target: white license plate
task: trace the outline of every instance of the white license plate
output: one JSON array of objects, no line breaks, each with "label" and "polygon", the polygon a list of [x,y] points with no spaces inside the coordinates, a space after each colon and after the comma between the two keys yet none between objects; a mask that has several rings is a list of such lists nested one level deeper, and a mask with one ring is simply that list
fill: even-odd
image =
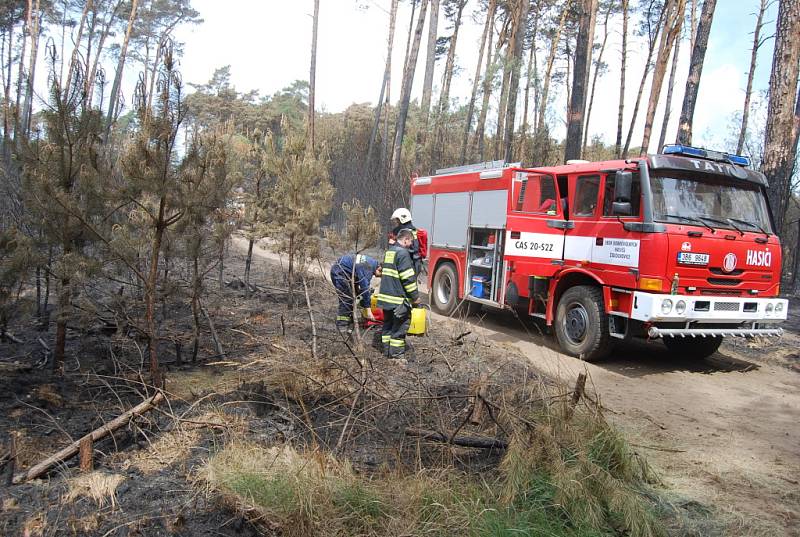
[{"label": "white license plate", "polygon": [[710,257],[709,254],[702,253],[684,252],[679,252],[678,255],[677,261],[682,264],[699,265],[707,265]]}]

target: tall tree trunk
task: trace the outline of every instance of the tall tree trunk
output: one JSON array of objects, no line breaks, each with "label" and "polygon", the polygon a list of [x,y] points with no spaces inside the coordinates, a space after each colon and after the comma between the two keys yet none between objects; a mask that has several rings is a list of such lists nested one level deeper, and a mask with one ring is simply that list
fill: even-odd
[{"label": "tall tree trunk", "polygon": [[566,22],[567,16],[570,10],[571,0],[566,0],[561,12],[558,25],[552,39],[543,79],[543,85],[541,97],[541,104],[539,110],[539,116],[537,120],[536,131],[543,131],[545,126],[545,119],[554,62],[556,57],[561,36]]},{"label": "tall tree trunk", "polygon": [[[398,0],[392,0],[389,19],[389,29],[386,61],[382,85],[380,95],[376,109],[374,120],[367,153],[366,164],[366,170],[370,166],[375,145],[383,107],[384,100],[389,94],[391,76],[391,60],[396,21],[396,17],[398,4]],[[387,142],[385,138],[384,142],[384,146]]]},{"label": "tall tree trunk", "polygon": [[519,83],[521,71],[524,38],[527,27],[527,22],[529,7],[529,0],[521,0],[515,4],[515,20],[509,45],[510,51],[509,57],[511,61],[511,75],[509,87],[509,96],[506,111],[504,142],[504,160],[512,163],[512,156],[517,98],[519,91]]},{"label": "tall tree trunk", "polygon": [[401,167],[402,142],[405,132],[405,128],[410,100],[410,97],[424,23],[428,2],[428,0],[421,0],[421,4],[414,36],[405,67],[403,77],[395,137],[392,160],[390,166],[390,171],[389,176],[392,181],[398,181]]},{"label": "tall tree trunk", "polygon": [[609,3],[605,14],[603,26],[603,37],[596,61],[594,62],[595,66],[592,81],[584,128],[582,153],[585,153],[588,144],[590,119],[594,101],[596,86],[600,71],[602,66],[602,62],[608,38],[608,23],[614,3]]},{"label": "tall tree trunk", "polygon": [[199,300],[202,281],[199,271],[199,264],[198,257],[196,254],[193,258],[192,285],[192,294],[191,305],[193,321],[192,342],[192,349],[191,362],[194,363],[196,362],[199,350],[200,328],[200,311]]},{"label": "tall tree trunk", "polygon": [[314,0],[313,30],[312,31],[311,58],[309,80],[308,124],[307,133],[309,141],[309,149],[313,155],[315,151],[315,89],[316,67],[317,39],[318,33],[319,11],[319,0]]},{"label": "tall tree trunk", "polygon": [[84,28],[89,11],[92,9],[93,0],[86,0],[78,28],[78,31],[70,61],[68,66],[66,82],[62,89],[65,93],[67,100],[69,100],[71,86],[73,74],[75,70],[75,66],[78,60],[78,55],[80,51],[80,46],[83,36]]},{"label": "tall tree trunk", "polygon": [[426,65],[423,86],[422,98],[420,106],[424,125],[427,127],[429,116],[435,65],[435,56],[438,26],[439,4],[439,0],[431,0],[426,53]]},{"label": "tall tree trunk", "polygon": [[737,146],[737,154],[741,154],[743,150],[747,131],[749,116],[753,82],[757,60],[758,50],[765,40],[761,38],[761,31],[764,24],[763,19],[768,4],[768,0],[760,0],[760,4],[754,31],[754,36],[746,89],[742,115],[742,119]]},{"label": "tall tree trunk", "polygon": [[131,5],[131,10],[124,39],[121,48],[114,79],[110,94],[108,110],[106,118],[106,126],[105,137],[107,141],[111,126],[116,114],[119,95],[127,51],[137,12],[138,0],[132,0]]},{"label": "tall tree trunk", "polygon": [[405,73],[407,67],[408,61],[411,51],[411,47],[416,11],[416,9],[420,1],[421,0],[410,0],[412,8],[410,17],[409,21],[409,25],[407,37],[407,41],[405,50],[404,59],[403,72]]},{"label": "tall tree trunk", "polygon": [[28,0],[27,5],[25,23],[23,25],[21,49],[19,58],[16,91],[16,97],[14,111],[14,137],[16,142],[21,140],[20,134],[22,130],[21,125],[21,115],[20,113],[22,105],[23,86],[25,78],[24,67],[27,42],[32,28],[32,13],[33,11],[32,0]]},{"label": "tall tree trunk", "polygon": [[582,138],[586,106],[587,88],[591,61],[595,22],[598,5],[597,0],[583,0],[579,17],[579,25],[576,45],[574,73],[568,118],[565,145],[565,161],[572,159],[580,159],[582,152]]},{"label": "tall tree trunk", "polygon": [[[103,24],[99,41],[87,80],[86,89],[86,99],[89,104],[92,100],[92,95],[97,74],[97,68],[104,49],[104,45],[107,38],[110,33],[110,29],[113,22],[117,15],[118,11],[122,4],[121,0],[116,5],[113,11],[108,18]],[[102,108],[102,94],[101,94],[98,108]],[[89,58],[87,55],[87,63]]]},{"label": "tall tree trunk", "polygon": [[9,21],[7,29],[4,35],[4,52],[7,52],[7,66],[3,78],[4,99],[3,104],[3,125],[4,147],[7,152],[10,148],[11,116],[11,85],[13,58],[12,53],[13,44],[14,26],[9,16]]},{"label": "tall tree trunk", "polygon": [[505,39],[505,25],[498,36],[498,41],[492,55],[492,46],[493,32],[491,29],[488,37],[487,52],[487,60],[482,89],[482,103],[473,140],[471,155],[477,152],[480,161],[484,161],[485,128],[486,120],[489,109],[489,102],[492,92],[494,75],[495,75],[494,67],[497,62],[500,50]]},{"label": "tall tree trunk", "polygon": [[622,138],[624,115],[625,81],[627,66],[627,44],[629,15],[628,6],[628,0],[622,0],[621,8],[623,19],[621,51],[620,78],[617,130],[615,144],[615,157],[620,158],[622,154]]},{"label": "tall tree trunk", "polygon": [[679,123],[677,139],[677,143],[689,145],[692,143],[692,126],[695,106],[698,94],[704,60],[716,4],[716,0],[704,0],[703,6],[697,31],[697,35],[691,55],[689,70]]},{"label": "tall tree trunk", "polygon": [[160,201],[158,215],[154,229],[153,241],[151,247],[149,274],[145,286],[145,320],[147,329],[151,383],[158,388],[162,388],[164,384],[164,378],[159,366],[158,351],[158,329],[155,319],[155,306],[157,298],[158,282],[158,267],[165,226],[165,211],[166,199],[162,197]]},{"label": "tall tree trunk", "polygon": [[780,0],[776,25],[775,43],[769,87],[769,99],[762,171],[766,176],[769,184],[768,195],[775,221],[775,232],[783,238],[783,226],[791,192],[791,179],[796,157],[796,142],[800,128],[800,106],[798,102],[797,82],[800,69],[800,3],[796,0]]},{"label": "tall tree trunk", "polygon": [[67,320],[69,316],[69,311],[71,294],[70,287],[70,279],[66,277],[61,279],[61,285],[58,295],[58,310],[56,322],[56,328],[55,343],[53,351],[53,370],[59,374],[63,374],[64,363],[65,359],[65,350],[67,326]]},{"label": "tall tree trunk", "polygon": [[531,40],[526,77],[526,83],[523,96],[523,115],[522,124],[519,142],[519,155],[524,155],[526,142],[529,129],[529,112],[530,88],[534,87],[534,114],[535,116],[536,103],[538,96],[536,86],[538,83],[538,71],[536,51],[536,40],[538,36],[538,28],[539,6],[535,6],[537,10],[533,17],[533,22]]},{"label": "tall tree trunk", "polygon": [[658,145],[655,152],[659,152],[664,146],[671,113],[674,89],[675,81],[681,41],[680,34],[676,39],[672,55],[672,59],[669,79],[663,117]]},{"label": "tall tree trunk", "polygon": [[505,129],[505,122],[507,115],[507,111],[511,73],[512,69],[509,53],[511,46],[509,38],[509,43],[506,48],[505,59],[503,62],[503,73],[500,91],[500,98],[497,113],[497,123],[496,130],[493,142],[493,159],[499,159],[501,154],[501,150]]},{"label": "tall tree trunk", "polygon": [[464,134],[462,138],[460,160],[461,165],[466,164],[467,156],[467,149],[477,93],[481,77],[480,76],[484,53],[486,50],[487,58],[487,67],[491,61],[491,42],[492,24],[496,7],[496,0],[490,0],[480,44],[478,61],[476,67],[471,94],[467,109]]},{"label": "tall tree trunk", "polygon": [[652,66],[652,57],[655,50],[659,31],[665,16],[665,10],[662,9],[657,23],[655,32],[649,42],[647,58],[640,82],[629,127],[626,138],[625,144],[621,155],[627,159],[628,152],[630,148],[630,144],[638,114],[639,107],[648,75]]},{"label": "tall tree trunk", "polygon": [[657,105],[661,91],[670,53],[675,40],[679,35],[685,12],[685,0],[668,0],[664,8],[667,13],[665,17],[665,26],[662,31],[658,54],[655,65],[648,106],[646,113],[641,152],[644,156],[648,150]]},{"label": "tall tree trunk", "polygon": [[26,138],[29,134],[31,121],[33,101],[33,91],[37,61],[38,49],[41,32],[41,21],[43,14],[43,9],[41,9],[41,0],[36,0],[34,15],[32,22],[31,37],[30,64],[26,81],[25,99],[22,112],[22,129]]},{"label": "tall tree trunk", "polygon": [[444,126],[449,109],[450,90],[455,64],[455,54],[461,22],[464,7],[466,4],[466,0],[458,0],[459,4],[457,10],[453,33],[450,39],[448,50],[441,91],[435,119],[436,124],[434,140],[432,145],[431,162],[436,168],[443,155],[444,137]]}]

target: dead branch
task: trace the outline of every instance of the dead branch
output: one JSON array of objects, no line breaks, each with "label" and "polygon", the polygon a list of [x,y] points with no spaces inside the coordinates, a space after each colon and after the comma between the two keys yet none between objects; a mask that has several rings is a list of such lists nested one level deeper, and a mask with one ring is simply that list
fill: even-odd
[{"label": "dead branch", "polygon": [[414,428],[408,428],[404,431],[407,436],[418,437],[422,439],[436,442],[447,443],[458,446],[485,449],[506,449],[509,443],[500,439],[488,437],[479,437],[457,436],[450,438],[450,435],[446,435],[436,431]]},{"label": "dead branch", "polygon": [[133,418],[148,411],[165,399],[163,392],[159,391],[152,397],[144,401],[113,420],[98,428],[27,470],[26,472],[15,475],[13,479],[13,484],[19,484],[38,477],[44,474],[53,466],[63,462],[77,454],[84,438],[90,438],[92,442],[96,442],[126,424]]},{"label": "dead branch", "polygon": [[219,340],[214,323],[213,322],[205,307],[201,305],[201,311],[205,317],[208,323],[211,334],[218,356],[222,357],[226,356],[224,350]]},{"label": "dead branch", "polygon": [[24,341],[16,337],[12,334],[6,331],[3,335],[3,339],[18,344],[22,344],[25,342]]},{"label": "dead branch", "polygon": [[567,411],[566,419],[570,420],[574,412],[575,408],[582,397],[585,391],[585,386],[587,377],[585,373],[580,373],[578,376]]},{"label": "dead branch", "polygon": [[312,331],[312,355],[314,359],[317,359],[317,332],[313,314],[313,312],[309,296],[308,289],[304,276],[302,279],[307,307],[308,307],[308,313],[310,320]]}]

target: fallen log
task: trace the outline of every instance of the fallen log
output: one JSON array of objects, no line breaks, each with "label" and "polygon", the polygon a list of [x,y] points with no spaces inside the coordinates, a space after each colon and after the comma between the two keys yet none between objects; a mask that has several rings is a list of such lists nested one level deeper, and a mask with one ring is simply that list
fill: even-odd
[{"label": "fallen log", "polygon": [[500,439],[489,437],[480,437],[458,436],[450,438],[450,435],[446,435],[436,431],[414,428],[408,428],[404,431],[407,436],[418,437],[422,439],[436,442],[447,443],[463,447],[486,449],[506,449],[509,443]]},{"label": "fallen log", "polygon": [[161,402],[164,398],[163,392],[159,391],[152,397],[142,402],[116,418],[91,432],[24,472],[18,474],[13,477],[13,484],[19,484],[38,477],[42,475],[55,465],[65,461],[78,453],[82,442],[86,446],[89,441],[96,442],[124,425],[131,419],[138,415],[148,411]]}]

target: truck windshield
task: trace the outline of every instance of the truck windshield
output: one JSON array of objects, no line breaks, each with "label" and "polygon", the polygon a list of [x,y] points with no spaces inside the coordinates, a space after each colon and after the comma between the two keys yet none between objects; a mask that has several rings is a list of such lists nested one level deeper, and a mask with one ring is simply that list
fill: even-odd
[{"label": "truck windshield", "polygon": [[650,178],[653,198],[653,211],[655,220],[663,222],[671,222],[710,227],[719,227],[767,233],[771,231],[765,198],[758,187],[692,178],[662,177],[656,176]]}]

